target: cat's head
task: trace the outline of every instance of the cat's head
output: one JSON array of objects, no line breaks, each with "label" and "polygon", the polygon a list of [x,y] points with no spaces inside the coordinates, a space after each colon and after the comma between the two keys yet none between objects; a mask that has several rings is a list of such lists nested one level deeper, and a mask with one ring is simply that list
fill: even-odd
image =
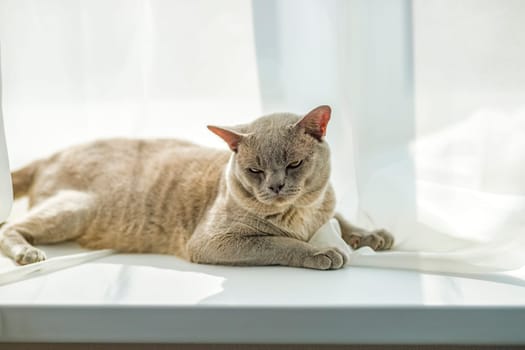
[{"label": "cat's head", "polygon": [[289,205],[306,206],[316,201],[326,188],[330,174],[329,153],[329,148],[324,139],[326,128],[330,118],[331,110],[329,106],[319,106],[303,117],[287,113],[274,114],[262,117],[249,124],[228,128],[208,126],[210,130],[222,138],[234,153],[230,165],[230,171],[227,176],[233,177],[240,184],[247,195],[252,196],[260,203],[279,207]]}]

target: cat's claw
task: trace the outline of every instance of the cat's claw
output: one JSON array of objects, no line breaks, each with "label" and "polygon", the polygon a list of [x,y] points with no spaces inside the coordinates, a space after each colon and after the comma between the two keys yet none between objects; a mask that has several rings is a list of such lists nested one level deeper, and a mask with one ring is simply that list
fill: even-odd
[{"label": "cat's claw", "polygon": [[20,265],[25,265],[34,263],[42,261],[46,259],[45,253],[41,250],[37,248],[30,246],[26,246],[22,248],[15,254],[14,260]]},{"label": "cat's claw", "polygon": [[346,264],[347,260],[346,255],[342,253],[339,249],[335,248],[326,248],[315,253],[307,258],[304,263],[304,267],[322,270],[336,269],[340,269]]}]

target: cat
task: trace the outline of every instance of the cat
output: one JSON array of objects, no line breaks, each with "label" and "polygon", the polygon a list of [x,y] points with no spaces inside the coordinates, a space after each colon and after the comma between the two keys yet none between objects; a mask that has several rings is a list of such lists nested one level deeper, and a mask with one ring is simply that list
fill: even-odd
[{"label": "cat", "polygon": [[229,151],[202,147],[186,141],[165,139],[140,140],[126,139],[101,140],[68,148],[45,159],[35,161],[12,174],[15,198],[28,195],[30,211],[18,221],[6,223],[0,230],[0,249],[22,266],[45,260],[45,253],[32,244],[49,244],[72,240],[90,249],[111,248],[123,252],[172,254],[196,263],[235,265],[281,265],[325,270],[341,268],[346,262],[346,256],[336,248],[318,249],[307,242],[323,224],[335,216],[340,223],[343,239],[354,248],[368,246],[375,250],[391,249],[393,236],[385,230],[369,231],[353,226],[335,212],[335,195],[329,181],[330,172],[329,147],[325,140],[326,131],[331,115],[330,106],[319,106],[302,117],[288,113],[280,113],[261,117],[251,123],[229,128],[208,125],[208,129],[223,139],[229,147]]}]

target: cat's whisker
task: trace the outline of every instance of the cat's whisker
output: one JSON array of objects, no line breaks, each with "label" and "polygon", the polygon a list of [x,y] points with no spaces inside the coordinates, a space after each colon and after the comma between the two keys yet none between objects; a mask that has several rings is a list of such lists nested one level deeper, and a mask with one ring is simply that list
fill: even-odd
[{"label": "cat's whisker", "polygon": [[283,189],[285,190],[284,191],[280,193],[283,194],[296,193],[301,191],[301,188],[295,187],[288,187]]}]

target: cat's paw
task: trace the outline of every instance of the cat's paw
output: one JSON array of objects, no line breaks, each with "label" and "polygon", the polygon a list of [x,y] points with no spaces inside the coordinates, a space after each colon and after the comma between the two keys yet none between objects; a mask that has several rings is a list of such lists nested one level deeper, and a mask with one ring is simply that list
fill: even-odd
[{"label": "cat's paw", "polygon": [[371,248],[376,251],[388,250],[392,247],[394,242],[394,236],[384,229],[380,229],[369,232],[362,236],[352,236],[351,240],[350,245],[355,249],[366,246]]},{"label": "cat's paw", "polygon": [[24,246],[15,254],[14,259],[19,265],[25,265],[34,263],[42,261],[46,259],[45,253],[41,250],[37,248],[30,246]]},{"label": "cat's paw", "polygon": [[346,255],[342,253],[339,249],[335,248],[326,248],[316,252],[312,255],[307,257],[304,262],[304,267],[321,270],[338,269],[342,268],[346,264],[347,260]]}]

